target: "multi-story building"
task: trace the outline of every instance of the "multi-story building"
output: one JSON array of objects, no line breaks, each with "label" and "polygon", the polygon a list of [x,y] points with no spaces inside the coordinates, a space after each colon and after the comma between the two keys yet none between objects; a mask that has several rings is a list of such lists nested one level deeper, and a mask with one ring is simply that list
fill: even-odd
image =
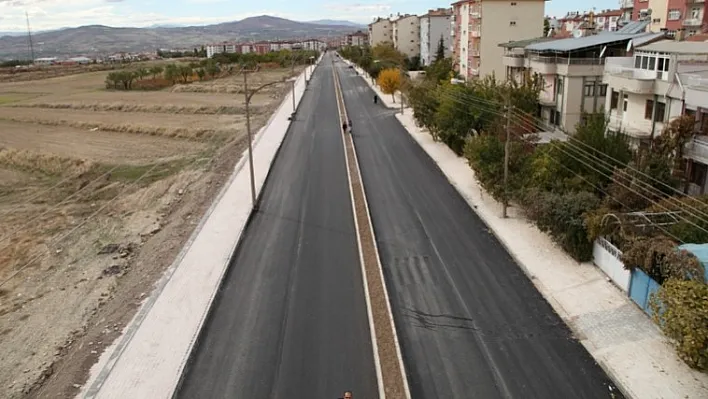
[{"label": "multi-story building", "polygon": [[505,76],[505,67],[502,61],[503,49],[497,45],[501,43],[535,37],[543,36],[544,5],[546,0],[520,0],[512,1],[490,0],[464,0],[453,3],[453,59],[457,71],[465,80],[481,76],[494,75],[501,79]]},{"label": "multi-story building", "polygon": [[622,13],[620,20],[620,25],[625,24],[637,20],[637,19],[634,13],[635,1],[637,0],[620,0],[620,9]]},{"label": "multi-story building", "polygon": [[359,31],[346,35],[342,37],[340,45],[341,47],[350,46],[364,46],[369,44],[369,37],[368,33],[363,32],[359,30]]},{"label": "multi-story building", "polygon": [[392,22],[388,19],[378,18],[368,26],[369,45],[374,46],[384,43],[388,43],[393,44],[393,29]]},{"label": "multi-story building", "polygon": [[582,113],[598,112],[604,108],[607,85],[603,81],[605,57],[626,55],[629,41],[637,45],[660,39],[664,34],[644,32],[649,21],[640,21],[628,25],[615,32],[605,32],[598,34],[582,33],[586,36],[565,39],[541,38],[498,45],[507,50],[502,60],[506,68],[506,76],[519,82],[535,73],[542,79],[543,87],[539,97],[541,108],[541,118],[549,125],[571,133],[575,131],[576,124],[581,121]]},{"label": "multi-story building", "polygon": [[420,55],[420,21],[418,16],[406,14],[407,15],[401,15],[392,20],[392,24],[393,44],[396,49],[410,58]]},{"label": "multi-story building", "polygon": [[209,44],[205,46],[207,54],[207,57],[212,58],[215,54],[226,53],[235,53],[239,52],[239,46],[235,43],[224,42],[217,44]]},{"label": "multi-story building", "polygon": [[660,134],[668,122],[681,115],[693,115],[696,120],[696,135],[686,147],[684,156],[687,160],[687,172],[688,182],[686,189],[689,194],[696,195],[708,193],[708,182],[706,178],[708,174],[708,43],[671,40],[664,40],[637,47],[632,57],[608,58],[604,80],[608,85],[608,95],[606,106],[610,130],[627,134],[637,146],[645,143]]},{"label": "multi-story building", "polygon": [[420,17],[420,53],[422,66],[426,66],[432,64],[436,59],[437,48],[442,38],[446,58],[451,56],[452,52],[450,41],[450,26],[452,12],[451,9],[440,8],[436,10],[429,10],[428,13]]},{"label": "multi-story building", "polygon": [[594,16],[595,29],[599,31],[614,31],[618,30],[620,18],[622,17],[623,12],[619,9],[615,10],[604,10]]}]

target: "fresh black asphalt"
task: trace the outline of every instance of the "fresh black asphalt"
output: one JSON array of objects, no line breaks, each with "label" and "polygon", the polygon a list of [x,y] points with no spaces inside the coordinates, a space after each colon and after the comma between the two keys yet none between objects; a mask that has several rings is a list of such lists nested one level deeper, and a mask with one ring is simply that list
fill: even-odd
[{"label": "fresh black asphalt", "polygon": [[184,375],[181,387],[175,396],[181,398],[225,398],[234,399],[291,398],[336,399],[346,390],[354,390],[357,398],[376,399],[378,395],[371,340],[343,149],[333,84],[331,63],[328,55],[318,67],[299,107],[297,120],[290,128],[263,191],[260,208],[249,224]]},{"label": "fresh black asphalt", "polygon": [[452,398],[540,398],[609,398],[611,382],[521,270],[428,156],[409,135],[394,116],[394,111],[372,102],[374,94],[361,77],[339,63],[342,84],[366,191],[413,399]]}]

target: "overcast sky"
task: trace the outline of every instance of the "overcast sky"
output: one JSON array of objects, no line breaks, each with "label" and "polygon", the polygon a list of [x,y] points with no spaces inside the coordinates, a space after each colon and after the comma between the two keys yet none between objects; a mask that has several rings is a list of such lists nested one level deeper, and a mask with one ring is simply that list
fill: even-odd
[{"label": "overcast sky", "polygon": [[[334,0],[260,0],[256,1],[242,0],[0,0],[0,31],[26,31],[25,11],[29,13],[32,30],[40,30],[98,24],[112,26],[131,26],[140,27],[158,24],[206,24],[239,20],[247,17],[267,14],[300,21],[323,19],[349,20],[355,22],[368,23],[375,17],[399,12],[404,13],[421,14],[432,8],[449,6],[450,2],[430,0],[359,0],[338,2]],[[579,2],[575,0],[554,0],[546,2],[546,14],[561,16],[567,11],[577,9]],[[595,0],[596,9],[617,8],[619,0]]]}]

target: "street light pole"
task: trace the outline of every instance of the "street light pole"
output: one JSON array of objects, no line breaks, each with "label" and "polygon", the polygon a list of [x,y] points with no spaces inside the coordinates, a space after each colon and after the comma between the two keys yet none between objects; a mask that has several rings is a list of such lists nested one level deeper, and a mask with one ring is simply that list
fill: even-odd
[{"label": "street light pole", "polygon": [[257,208],[256,196],[255,183],[255,178],[253,160],[252,137],[250,121],[250,110],[249,105],[251,97],[248,90],[248,80],[247,82],[248,71],[244,71],[244,89],[245,101],[246,121],[248,144],[249,158],[250,180],[251,190],[252,204],[252,208],[255,209]]},{"label": "street light pole", "polygon": [[[258,210],[256,195],[255,180],[255,176],[253,160],[252,135],[250,120],[250,103],[252,96],[262,89],[269,86],[284,82],[287,80],[279,81],[275,81],[264,84],[249,92],[247,76],[249,72],[256,72],[257,70],[242,70],[244,77],[244,93],[245,101],[246,123],[248,143],[250,178],[252,205],[253,210]],[[293,98],[293,104],[295,104],[294,96]]]}]

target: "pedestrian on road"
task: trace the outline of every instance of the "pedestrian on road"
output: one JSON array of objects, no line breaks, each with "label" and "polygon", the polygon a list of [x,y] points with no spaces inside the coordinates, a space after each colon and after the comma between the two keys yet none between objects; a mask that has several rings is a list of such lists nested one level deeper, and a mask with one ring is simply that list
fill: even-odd
[{"label": "pedestrian on road", "polygon": [[345,121],[342,126],[343,130],[343,133],[347,133],[347,128],[348,126],[346,121]]},{"label": "pedestrian on road", "polygon": [[348,120],[349,133],[351,133],[353,128],[353,125],[351,119]]},{"label": "pedestrian on road", "polygon": [[378,102],[378,96],[376,95],[374,95],[374,103],[377,104]]}]

